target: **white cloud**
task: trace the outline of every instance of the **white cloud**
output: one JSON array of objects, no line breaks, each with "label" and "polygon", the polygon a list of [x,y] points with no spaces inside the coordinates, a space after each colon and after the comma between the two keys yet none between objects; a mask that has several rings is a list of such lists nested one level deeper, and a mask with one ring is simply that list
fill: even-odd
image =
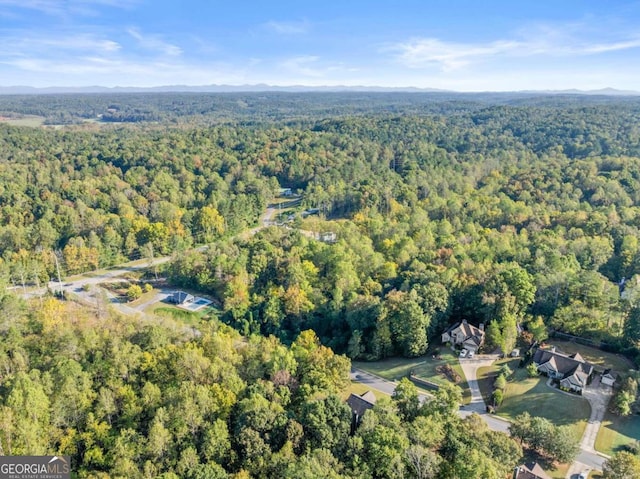
[{"label": "white cloud", "polygon": [[53,58],[59,58],[67,56],[74,56],[79,54],[100,55],[112,55],[121,50],[122,46],[116,41],[95,34],[91,34],[74,31],[62,32],[55,35],[38,34],[30,31],[16,30],[0,38],[3,48],[0,52],[0,59],[8,57],[30,57],[35,55],[42,56],[46,54]]},{"label": "white cloud", "polygon": [[89,85],[98,84],[108,86],[154,86],[176,84],[202,85],[214,83],[246,83],[248,79],[245,71],[234,66],[222,63],[202,64],[192,64],[180,62],[152,61],[138,61],[120,58],[93,57],[88,56],[65,60],[52,60],[48,58],[35,57],[0,60],[0,73],[4,64],[12,68],[9,74],[3,74],[4,84],[29,84],[35,86],[50,86],[55,83],[62,85]]},{"label": "white cloud", "polygon": [[323,71],[318,66],[319,57],[311,55],[303,55],[289,58],[281,62],[280,66],[284,68],[292,74],[313,77],[318,77],[323,75]]},{"label": "white cloud", "polygon": [[54,16],[76,15],[85,16],[95,16],[99,14],[98,9],[101,7],[108,7],[122,9],[128,9],[138,4],[140,0],[69,0],[65,1],[59,0],[0,0],[0,12],[9,15],[6,11],[29,10],[36,11],[43,14]]},{"label": "white cloud", "polygon": [[178,56],[182,54],[182,49],[178,46],[169,43],[165,41],[158,35],[144,35],[134,28],[127,29],[127,31],[131,37],[133,37],[143,49],[159,52],[171,56]]},{"label": "white cloud", "polygon": [[397,57],[400,62],[411,68],[416,68],[431,65],[438,65],[445,71],[456,69],[462,67],[479,58],[508,53],[521,47],[520,43],[512,41],[498,41],[486,44],[470,44],[446,42],[433,38],[418,38],[405,43],[400,43],[392,46],[388,49],[399,52]]},{"label": "white cloud", "polygon": [[598,35],[589,36],[589,32],[581,31],[575,25],[565,28],[545,26],[531,26],[513,38],[501,39],[489,42],[469,43],[445,41],[437,38],[416,38],[386,46],[383,51],[394,52],[397,61],[409,68],[419,68],[435,66],[446,72],[457,69],[493,58],[526,57],[537,55],[551,57],[571,57],[593,55],[631,49],[640,47],[640,35],[633,34],[616,38],[597,39]]},{"label": "white cloud", "polygon": [[285,35],[295,35],[304,34],[308,32],[310,28],[309,22],[305,21],[269,21],[263,25],[269,30],[278,34]]}]

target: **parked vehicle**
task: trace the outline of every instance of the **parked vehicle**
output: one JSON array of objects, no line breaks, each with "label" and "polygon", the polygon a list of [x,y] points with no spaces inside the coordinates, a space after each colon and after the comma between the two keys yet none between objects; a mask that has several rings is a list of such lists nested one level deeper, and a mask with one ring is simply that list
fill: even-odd
[{"label": "parked vehicle", "polygon": [[460,353],[460,358],[464,358],[467,357],[468,351],[467,349],[463,349]]}]

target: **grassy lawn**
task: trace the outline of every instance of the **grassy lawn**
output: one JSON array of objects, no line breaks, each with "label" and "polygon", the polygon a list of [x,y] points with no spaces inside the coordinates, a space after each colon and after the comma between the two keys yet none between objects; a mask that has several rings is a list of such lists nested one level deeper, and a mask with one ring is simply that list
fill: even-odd
[{"label": "grassy lawn", "polygon": [[[149,292],[143,293],[143,295],[139,298],[134,301],[133,301],[126,303],[130,306],[135,307],[135,306],[143,304],[150,300],[154,298],[154,296],[159,293],[158,292],[158,291],[154,289]],[[140,284],[141,287],[143,287],[143,284]],[[126,297],[125,300],[126,302]]]},{"label": "grassy lawn", "polygon": [[197,327],[201,321],[208,319],[212,316],[215,316],[215,308],[209,306],[198,312],[191,312],[165,303],[159,302],[150,306],[146,311],[147,313],[151,313],[164,318],[169,318],[191,327]]},{"label": "grassy lawn", "polygon": [[599,350],[595,348],[571,342],[554,339],[550,339],[547,343],[555,346],[561,351],[568,354],[573,354],[577,352],[587,361],[594,365],[599,369],[604,369],[611,368],[616,371],[621,372],[625,372],[634,366],[623,356]]},{"label": "grassy lawn", "polygon": [[505,358],[494,362],[491,366],[479,368],[477,372],[477,378],[479,387],[486,404],[492,404],[491,398],[493,391],[493,384],[497,376],[500,369],[503,365],[507,364],[514,373],[518,368],[520,361],[519,357],[515,359],[511,358]]},{"label": "grassy lawn", "polygon": [[517,369],[515,373],[513,379],[508,382],[505,392],[505,398],[503,403],[498,409],[497,414],[508,419],[512,419],[522,413],[528,412],[533,416],[545,417],[557,426],[564,425],[571,426],[577,437],[582,437],[585,428],[591,411],[588,401],[582,397],[564,394],[546,385],[547,377],[529,378],[525,369]]},{"label": "grassy lawn", "polygon": [[436,371],[437,366],[449,364],[460,377],[461,381],[457,384],[463,389],[463,397],[466,403],[470,400],[470,393],[462,370],[457,357],[451,350],[444,348],[440,350],[440,359],[433,359],[431,354],[416,358],[389,358],[384,360],[373,362],[369,362],[353,361],[353,366],[380,376],[386,379],[395,381],[408,376],[410,371],[414,371],[415,375],[420,378],[428,380],[437,384],[444,384],[449,380]]},{"label": "grassy lawn", "polygon": [[608,412],[606,413],[596,440],[595,449],[609,455],[622,449],[626,446],[636,441],[640,441],[640,416],[619,417]]}]

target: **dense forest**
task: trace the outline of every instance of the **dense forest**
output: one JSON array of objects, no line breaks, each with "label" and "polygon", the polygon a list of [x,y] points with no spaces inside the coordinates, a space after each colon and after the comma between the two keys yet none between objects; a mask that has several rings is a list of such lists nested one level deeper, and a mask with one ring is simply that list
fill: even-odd
[{"label": "dense forest", "polygon": [[[492,97],[415,95],[334,94],[132,95],[130,104],[139,108],[145,99],[167,122],[111,126],[91,124],[57,129],[0,126],[0,248],[7,282],[42,283],[54,275],[56,258],[67,275],[136,258],[176,254],[168,273],[173,282],[211,293],[224,304],[224,319],[244,332],[272,333],[289,343],[302,329],[313,328],[324,343],[355,358],[373,359],[397,354],[418,356],[447,323],[464,318],[487,326],[489,346],[512,347],[519,322],[544,335],[544,326],[632,352],[640,335],[633,312],[639,287],[640,107],[638,100],[569,97],[551,98]],[[304,207],[316,207],[327,221],[308,221],[301,227],[338,233],[335,245],[314,241],[293,230],[264,231],[247,240],[234,236],[254,224],[281,186],[301,192]],[[89,104],[114,108],[128,98],[124,95],[69,98],[69,110],[77,114]],[[214,126],[198,123],[191,113],[200,100],[204,116],[215,104],[225,111]],[[4,107],[34,113],[34,97],[3,97]],[[56,96],[42,98],[42,114],[58,111],[67,98]],[[264,114],[247,123],[241,102],[254,102]],[[207,251],[188,250],[193,244],[214,243]],[[169,118],[177,113],[190,120],[175,126]],[[284,108],[291,119],[277,119]]]},{"label": "dense forest", "polygon": [[[55,450],[81,464],[80,477],[398,477],[505,477],[522,454],[521,445],[488,429],[476,416],[463,421],[455,415],[461,392],[456,388],[441,388],[434,400],[420,406],[414,386],[405,382],[392,400],[380,400],[355,433],[341,394],[348,383],[349,358],[367,360],[424,354],[446,326],[461,319],[486,326],[486,350],[511,351],[522,327],[532,340],[543,340],[555,330],[640,359],[640,101],[635,99],[414,94],[264,94],[212,95],[91,95],[0,98],[0,116],[39,115],[58,127],[29,128],[0,124],[0,444],[0,455]],[[164,272],[171,283],[217,298],[220,312],[195,338],[178,328],[109,316],[97,318],[69,302],[48,298],[26,304],[5,287],[42,285],[55,276],[58,266],[66,276],[139,258],[173,255]],[[301,200],[288,227],[272,226],[247,235],[282,188],[291,188]],[[331,233],[332,241],[318,241],[317,233]],[[319,213],[302,219],[302,209]],[[522,418],[523,431],[532,419]]]},{"label": "dense forest", "polygon": [[10,328],[3,327],[0,348],[0,455],[47,454],[52,451],[70,456],[78,477],[179,478],[373,478],[416,477],[420,479],[470,477],[503,478],[522,455],[521,445],[502,433],[493,432],[476,416],[463,420],[455,414],[462,395],[458,386],[443,387],[431,401],[421,406],[416,388],[405,379],[392,399],[382,397],[353,434],[351,410],[340,395],[348,381],[349,360],[320,345],[313,331],[304,331],[288,348],[273,337],[241,337],[237,332],[212,320],[197,337],[176,326],[115,317],[98,318],[75,305],[50,298],[36,311],[15,307]]}]

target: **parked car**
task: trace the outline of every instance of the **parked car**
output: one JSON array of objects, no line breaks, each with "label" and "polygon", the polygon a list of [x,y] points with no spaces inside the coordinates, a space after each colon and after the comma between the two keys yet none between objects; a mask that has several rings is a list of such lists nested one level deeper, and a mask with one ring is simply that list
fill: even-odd
[{"label": "parked car", "polygon": [[467,349],[463,349],[460,353],[460,358],[464,358],[467,357],[468,351]]},{"label": "parked car", "polygon": [[589,473],[590,472],[586,471],[579,474],[578,479],[587,479]]},{"label": "parked car", "polygon": [[474,351],[469,350],[468,355],[467,353],[467,358],[471,359],[472,358],[473,358],[475,353],[474,352]]}]

